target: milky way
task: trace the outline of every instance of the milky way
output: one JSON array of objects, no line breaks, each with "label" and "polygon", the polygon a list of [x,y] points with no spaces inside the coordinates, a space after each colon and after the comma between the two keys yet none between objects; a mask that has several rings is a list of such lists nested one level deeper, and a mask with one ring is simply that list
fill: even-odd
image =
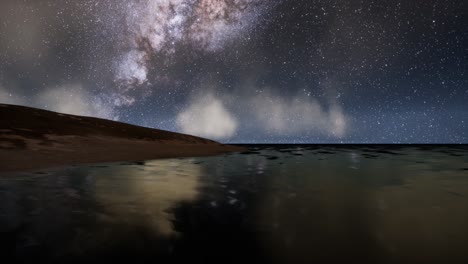
[{"label": "milky way", "polygon": [[26,1],[3,0],[0,5],[0,102],[33,106],[67,113],[96,116],[146,126],[198,135],[226,142],[358,143],[468,143],[468,41],[466,13],[468,2],[452,0],[379,1],[297,0],[152,0],[116,1],[104,0],[62,1],[56,0]]},{"label": "milky way", "polygon": [[[229,0],[225,1],[211,0],[145,0],[147,1],[130,2],[118,7],[123,10],[125,23],[120,24],[117,29],[123,36],[124,41],[122,48],[125,52],[116,63],[115,67],[116,79],[126,89],[131,89],[140,86],[148,81],[148,69],[151,65],[150,59],[159,55],[170,55],[178,52],[176,46],[180,42],[190,45],[199,50],[216,51],[222,49],[226,42],[234,39],[254,27],[257,20],[272,4],[262,0]],[[128,101],[129,105],[134,101]]]}]

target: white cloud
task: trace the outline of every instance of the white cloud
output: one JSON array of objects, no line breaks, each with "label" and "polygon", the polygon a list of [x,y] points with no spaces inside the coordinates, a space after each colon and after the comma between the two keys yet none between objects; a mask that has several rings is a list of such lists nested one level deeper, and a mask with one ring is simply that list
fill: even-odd
[{"label": "white cloud", "polygon": [[224,139],[234,136],[238,126],[236,118],[228,111],[221,100],[210,94],[202,97],[195,98],[187,108],[177,115],[177,124],[183,133],[215,139]]},{"label": "white cloud", "polygon": [[105,98],[94,95],[88,92],[79,84],[72,84],[54,88],[49,88],[45,89],[38,94],[27,99],[6,89],[0,87],[0,103],[8,104],[29,106],[44,109],[61,113],[85,116],[90,116],[108,119],[117,120],[118,116],[116,113],[114,103]]},{"label": "white cloud", "polygon": [[76,115],[97,117],[109,119],[117,119],[113,107],[106,103],[105,103],[103,99],[96,97],[84,90],[81,85],[76,84],[74,85],[69,85],[61,87],[47,89],[40,93],[34,100],[33,106],[57,112]]},{"label": "white cloud", "polygon": [[286,98],[266,92],[261,95],[254,97],[250,102],[253,113],[261,127],[268,132],[280,135],[291,135],[299,133],[312,132],[318,132],[324,134],[330,134],[339,138],[345,136],[347,125],[347,118],[343,112],[342,108],[336,103],[330,103],[328,110],[323,108],[321,104],[317,101],[312,99],[300,97]]},{"label": "white cloud", "polygon": [[26,103],[26,101],[17,95],[1,87],[0,88],[0,103],[6,104],[19,105],[25,105]]}]

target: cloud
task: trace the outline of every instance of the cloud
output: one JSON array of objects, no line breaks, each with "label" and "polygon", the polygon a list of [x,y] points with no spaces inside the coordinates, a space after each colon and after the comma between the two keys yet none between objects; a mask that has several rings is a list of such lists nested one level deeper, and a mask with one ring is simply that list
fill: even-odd
[{"label": "cloud", "polygon": [[25,100],[16,94],[13,93],[5,89],[0,86],[0,103],[7,104],[20,105],[24,105],[26,104],[26,100]]},{"label": "cloud", "polygon": [[236,133],[238,125],[237,120],[226,108],[222,101],[211,94],[196,98],[191,102],[189,106],[177,115],[176,123],[183,133],[215,139],[226,139],[231,137]]},{"label": "cloud", "polygon": [[251,99],[250,102],[253,114],[257,120],[257,123],[262,126],[258,129],[262,129],[269,133],[280,135],[292,135],[300,133],[312,133],[316,132],[331,135],[335,137],[340,138],[345,135],[348,123],[347,118],[342,109],[337,103],[331,103],[326,110],[318,101],[313,99],[298,97],[287,98],[272,94],[268,92],[266,92]]},{"label": "cloud", "polygon": [[117,120],[118,116],[116,113],[114,103],[104,97],[99,97],[88,92],[79,84],[72,84],[59,87],[45,89],[34,96],[31,96],[26,99],[25,97],[6,89],[0,87],[0,103],[29,106],[44,109],[61,113],[85,116],[90,116],[108,119]]},{"label": "cloud", "polygon": [[67,114],[98,117],[109,119],[118,119],[112,106],[106,103],[104,99],[94,96],[88,92],[79,84],[72,85],[68,85],[56,88],[47,89],[37,95],[34,101],[33,105],[40,108]]},{"label": "cloud", "polygon": [[[224,95],[223,100],[214,96],[211,91],[206,95],[193,97],[188,107],[177,115],[176,123],[181,132],[194,135],[220,140],[227,140],[240,133],[254,129],[259,133],[276,137],[306,135],[323,135],[339,139],[345,136],[349,127],[349,118],[336,100],[331,100],[328,104],[322,103],[312,98],[302,96],[285,97],[265,89],[261,94],[250,96],[246,94],[241,96],[242,100],[232,100],[235,96],[231,94]],[[242,114],[235,118],[228,109],[236,108],[242,109]]]}]

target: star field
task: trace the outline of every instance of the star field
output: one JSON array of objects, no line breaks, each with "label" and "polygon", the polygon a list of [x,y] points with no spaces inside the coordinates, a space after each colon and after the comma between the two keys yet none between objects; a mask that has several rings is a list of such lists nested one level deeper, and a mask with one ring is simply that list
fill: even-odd
[{"label": "star field", "polygon": [[59,1],[8,0],[0,2],[0,102],[33,106],[62,112],[108,118],[140,125],[202,136],[225,142],[246,143],[468,143],[468,2],[460,0],[373,1],[293,0],[225,0]]}]

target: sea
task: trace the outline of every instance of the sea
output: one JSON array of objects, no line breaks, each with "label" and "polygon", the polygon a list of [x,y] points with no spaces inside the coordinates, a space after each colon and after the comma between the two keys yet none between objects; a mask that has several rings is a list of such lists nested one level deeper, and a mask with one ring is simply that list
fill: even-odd
[{"label": "sea", "polygon": [[468,263],[468,145],[245,145],[246,151],[215,156],[138,161],[73,166],[25,172],[6,173],[0,174],[0,257],[3,263],[89,263],[97,261],[121,261],[135,263],[448,263]]}]

